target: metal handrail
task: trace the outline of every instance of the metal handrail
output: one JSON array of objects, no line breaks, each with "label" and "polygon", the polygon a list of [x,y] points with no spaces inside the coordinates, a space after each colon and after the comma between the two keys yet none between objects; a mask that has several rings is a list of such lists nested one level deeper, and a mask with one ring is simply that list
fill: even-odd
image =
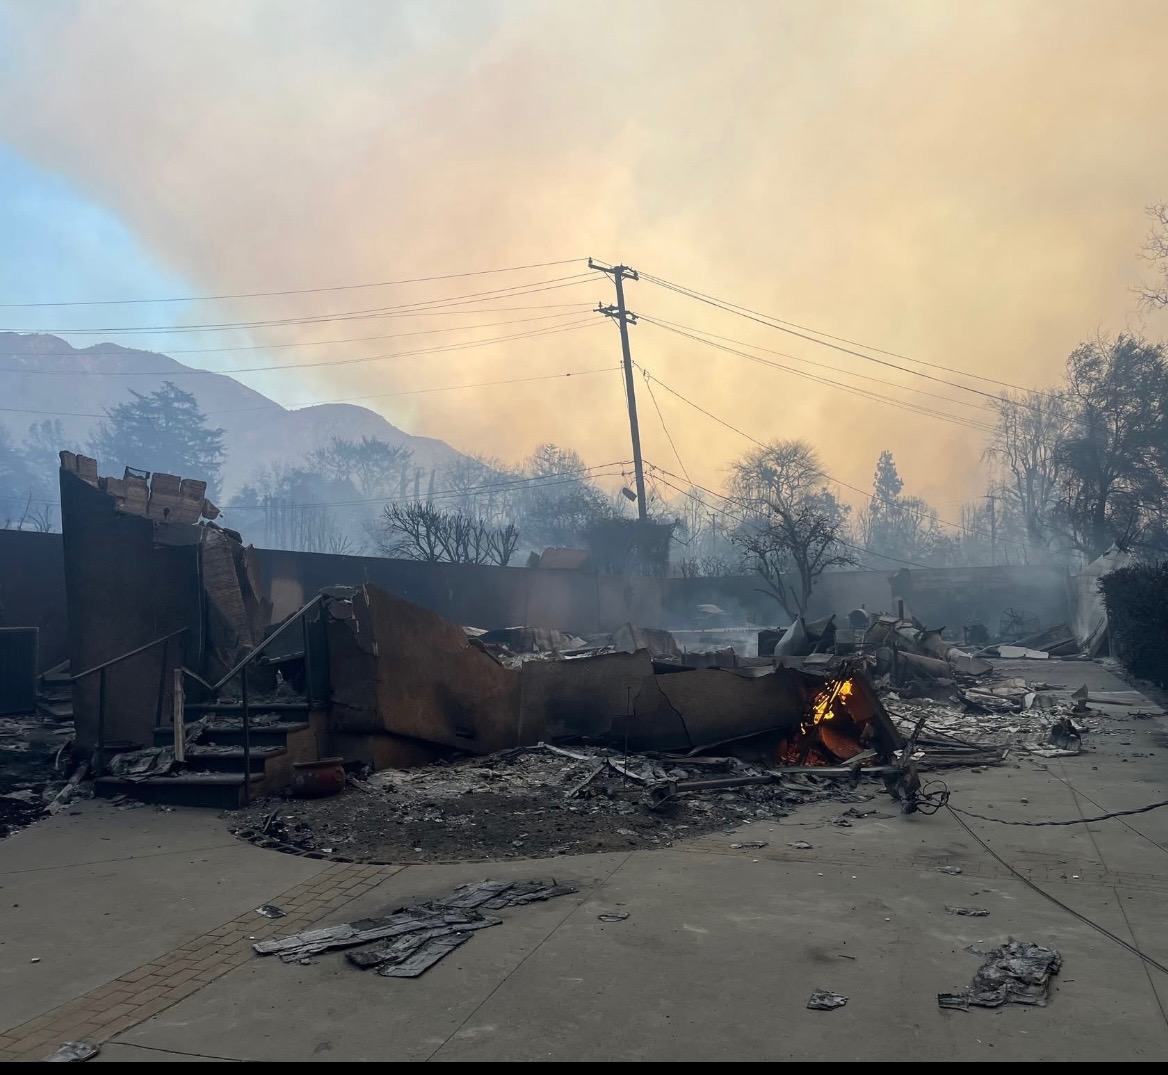
[{"label": "metal handrail", "polygon": [[71,676],[71,680],[75,682],[84,678],[94,673],[99,672],[128,658],[143,652],[186,632],[189,628],[183,627],[167,635],[157,638],[152,641],[77,674]]},{"label": "metal handrail", "polygon": [[161,709],[165,691],[165,681],[168,649],[170,640],[186,633],[187,627],[179,629],[70,677],[72,682],[76,683],[95,673],[99,675],[98,696],[98,717],[95,776],[103,776],[105,765],[105,687],[107,669],[127,659],[145,652],[159,645],[165,645],[160,676],[156,724],[161,718]]},{"label": "metal handrail", "polygon": [[312,666],[310,656],[307,613],[315,606],[322,603],[324,595],[319,593],[287,617],[280,626],[246,654],[217,682],[211,686],[211,690],[216,696],[227,682],[238,675],[240,679],[240,701],[243,737],[243,763],[244,773],[243,792],[245,804],[250,801],[251,759],[250,724],[250,707],[248,693],[247,666],[299,619],[303,632],[303,653],[305,672],[306,698],[310,707],[312,702]]},{"label": "metal handrail", "polygon": [[220,679],[212,688],[216,693],[231,679],[264,650],[300,617],[323,600],[323,595],[319,594],[286,618],[284,622],[270,635],[257,645]]}]

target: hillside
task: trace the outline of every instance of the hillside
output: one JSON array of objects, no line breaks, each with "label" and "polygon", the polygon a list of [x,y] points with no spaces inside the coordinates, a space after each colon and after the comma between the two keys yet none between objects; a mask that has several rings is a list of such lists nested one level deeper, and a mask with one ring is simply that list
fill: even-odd
[{"label": "hillside", "polygon": [[[183,389],[193,393],[210,422],[226,430],[227,459],[224,474],[224,500],[258,469],[270,463],[295,463],[336,435],[352,439],[368,436],[411,450],[416,465],[426,472],[461,456],[442,440],[410,435],[367,408],[351,404],[326,404],[290,410],[224,374],[187,375],[189,367],[166,355],[104,343],[78,349],[54,335],[0,332],[0,421],[19,442],[32,423],[59,416],[67,436],[82,447],[106,410],[131,398],[130,389],[150,393],[171,377]],[[144,460],[139,465],[149,469],[150,461]]]}]

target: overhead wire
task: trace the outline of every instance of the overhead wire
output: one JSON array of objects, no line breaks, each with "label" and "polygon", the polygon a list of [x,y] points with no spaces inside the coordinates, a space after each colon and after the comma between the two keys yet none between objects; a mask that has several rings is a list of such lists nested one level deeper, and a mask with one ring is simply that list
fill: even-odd
[{"label": "overhead wire", "polygon": [[[808,358],[772,349],[749,341],[745,341],[648,315],[642,315],[642,319],[658,325],[691,332],[724,342],[753,349],[849,377],[854,377],[902,390],[915,393],[976,410],[994,410],[989,404],[957,399],[951,396],[914,387],[880,377],[842,368]],[[787,369],[782,365],[775,363],[776,368]]]},{"label": "overhead wire", "polygon": [[451,296],[444,296],[402,304],[287,318],[181,325],[127,326],[109,326],[97,328],[62,328],[8,329],[4,331],[66,336],[145,333],[155,335],[167,335],[195,332],[213,332],[370,319],[393,316],[403,311],[425,311],[470,305],[499,297],[510,298],[576,286],[596,279],[591,273],[585,272],[502,288]]},{"label": "overhead wire", "polygon": [[[532,307],[508,307],[483,310],[420,311],[411,316],[427,316],[492,313],[513,310],[556,308],[559,312],[531,317],[475,324],[452,325],[407,332],[323,340],[246,344],[205,348],[166,348],[165,355],[170,356],[178,354],[205,354],[255,350],[272,350],[305,347],[326,346],[453,332],[459,332],[577,316],[585,309],[593,309],[591,302],[548,304]],[[36,351],[34,358],[59,357],[73,358],[80,356],[88,358],[117,357],[125,350],[137,350],[110,343],[101,343],[82,348],[71,348],[66,351]]]},{"label": "overhead wire", "polygon": [[[760,447],[767,446],[764,442],[706,409],[667,384],[638,364],[647,378],[651,378],[668,391],[701,413]],[[870,503],[876,498],[871,493],[826,473],[823,476],[832,483],[862,496]],[[963,524],[944,519],[938,516],[937,521],[961,531],[983,537],[991,536]],[[999,534],[996,540],[1045,553],[1049,550],[1015,539],[1011,539]],[[929,566],[893,557],[885,557],[913,566],[924,567]]]},{"label": "overhead wire", "polygon": [[[104,377],[138,376],[161,377],[215,375],[338,366],[390,360],[398,358],[465,350],[499,343],[545,336],[586,328],[598,324],[591,318],[584,318],[564,325],[486,339],[376,355],[309,362],[274,364],[217,370],[188,368],[161,373],[157,371],[107,371],[99,374]],[[78,376],[77,370],[51,370],[2,368],[0,372],[34,375]]]},{"label": "overhead wire", "polygon": [[[310,403],[290,406],[284,406],[273,401],[263,405],[212,410],[201,412],[206,416],[278,409],[291,413],[317,406],[373,400],[377,399],[515,384],[537,381],[563,379],[619,370],[620,366],[606,367],[462,384],[430,387],[325,400],[315,400]],[[14,407],[0,407],[0,412],[24,413],[58,417],[88,417],[106,419],[110,413],[48,411]]]},{"label": "overhead wire", "polygon": [[746,358],[757,363],[782,370],[811,381],[830,386],[860,397],[931,417],[953,424],[986,432],[992,432],[993,427],[966,417],[933,410],[918,404],[886,396],[856,386],[844,384],[800,370],[794,369],[758,356],[671,326],[648,315],[641,314],[640,319],[665,330],[717,349]]},{"label": "overhead wire", "polygon": [[413,284],[559,266],[584,261],[581,257],[570,258],[522,265],[374,282],[296,289],[176,297],[32,302],[0,302],[0,308],[32,308],[174,303],[230,300],[324,293]]},{"label": "overhead wire", "polygon": [[[616,467],[624,467],[630,464],[630,459],[586,467],[580,472],[561,472],[496,482],[454,491],[438,493],[426,498],[427,502],[438,500],[454,499],[475,493],[496,491],[534,483],[542,483],[539,487],[578,483],[586,478],[615,477],[619,474],[606,473]],[[293,502],[281,500],[282,505],[288,507],[323,507],[332,508],[387,503],[396,499],[391,496],[380,496],[354,500],[330,502],[320,501]],[[223,508],[224,512],[262,510],[263,505],[228,504]],[[10,500],[59,507],[61,502],[34,498],[18,497]]]},{"label": "overhead wire", "polygon": [[[1021,392],[1030,391],[1023,386],[988,376],[914,358],[841,337],[779,318],[699,291],[648,273],[641,272],[639,277],[655,285],[749,319],[770,327],[866,360],[893,367],[918,376],[926,377],[995,399],[999,395],[964,386],[886,362],[871,355],[841,347],[838,343],[846,343],[874,352],[967,378],[978,380]],[[804,333],[816,333],[815,337]]]},{"label": "overhead wire", "polygon": [[673,437],[668,428],[652,387],[652,382],[643,368],[641,373],[645,374],[645,383],[653,403],[661,425],[667,439],[687,482],[690,481],[689,473],[680,455]]}]

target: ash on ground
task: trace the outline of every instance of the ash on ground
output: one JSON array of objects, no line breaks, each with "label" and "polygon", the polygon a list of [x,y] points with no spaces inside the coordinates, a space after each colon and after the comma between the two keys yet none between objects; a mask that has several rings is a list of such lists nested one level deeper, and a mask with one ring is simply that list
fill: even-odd
[{"label": "ash on ground", "polygon": [[0,718],[0,840],[44,817],[46,807],[63,785],[63,777],[58,773],[55,762],[70,738],[73,726],[54,723],[37,716]]},{"label": "ash on ground", "polygon": [[488,756],[465,758],[411,770],[383,770],[364,779],[352,778],[341,796],[317,800],[271,799],[228,815],[232,831],[261,845],[358,861],[387,862],[451,861],[538,857],[673,846],[678,841],[755,822],[779,819],[801,804],[828,799],[852,804],[872,800],[877,785],[866,780],[856,787],[841,778],[794,774],[763,784],[677,796],[653,809],[645,802],[647,785],[660,782],[761,775],[764,769],[736,758],[673,758],[661,755],[629,755],[596,746],[555,747],[541,744]]}]

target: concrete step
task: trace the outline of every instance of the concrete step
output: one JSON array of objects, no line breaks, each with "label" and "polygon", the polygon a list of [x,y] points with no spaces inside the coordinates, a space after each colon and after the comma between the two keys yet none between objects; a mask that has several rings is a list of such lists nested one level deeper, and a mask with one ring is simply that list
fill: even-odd
[{"label": "concrete step", "polygon": [[[152,777],[145,780],[132,781],[116,776],[101,776],[95,782],[95,791],[98,796],[108,799],[120,794],[145,802],[164,805],[227,809],[238,809],[246,804],[245,785],[242,773],[190,772],[172,776]],[[255,799],[262,794],[264,779],[263,773],[252,773],[250,780],[250,798]]]},{"label": "concrete step", "polygon": [[[205,769],[214,772],[222,772],[242,774],[244,767],[244,750],[242,746],[232,746],[219,748],[203,745],[195,745],[187,748],[186,753],[187,764],[193,769]],[[266,773],[269,760],[282,757],[288,753],[286,746],[280,745],[257,746],[253,741],[250,752],[250,767],[252,772]]]},{"label": "concrete step", "polygon": [[[283,722],[252,726],[250,732],[250,743],[253,751],[258,747],[288,747],[290,738],[308,730],[310,726],[308,722]],[[219,726],[206,729],[202,737],[204,742],[222,746],[226,745],[242,747],[244,738],[241,720],[217,722]],[[173,731],[169,725],[154,729],[154,744],[159,746],[173,744]]]},{"label": "concrete step", "polygon": [[[184,714],[197,717],[206,714],[242,714],[242,704],[237,702],[216,702],[214,703],[189,703],[184,706]],[[287,713],[308,714],[311,708],[305,700],[304,702],[286,702],[250,703],[249,708],[252,715],[267,713]]]}]

